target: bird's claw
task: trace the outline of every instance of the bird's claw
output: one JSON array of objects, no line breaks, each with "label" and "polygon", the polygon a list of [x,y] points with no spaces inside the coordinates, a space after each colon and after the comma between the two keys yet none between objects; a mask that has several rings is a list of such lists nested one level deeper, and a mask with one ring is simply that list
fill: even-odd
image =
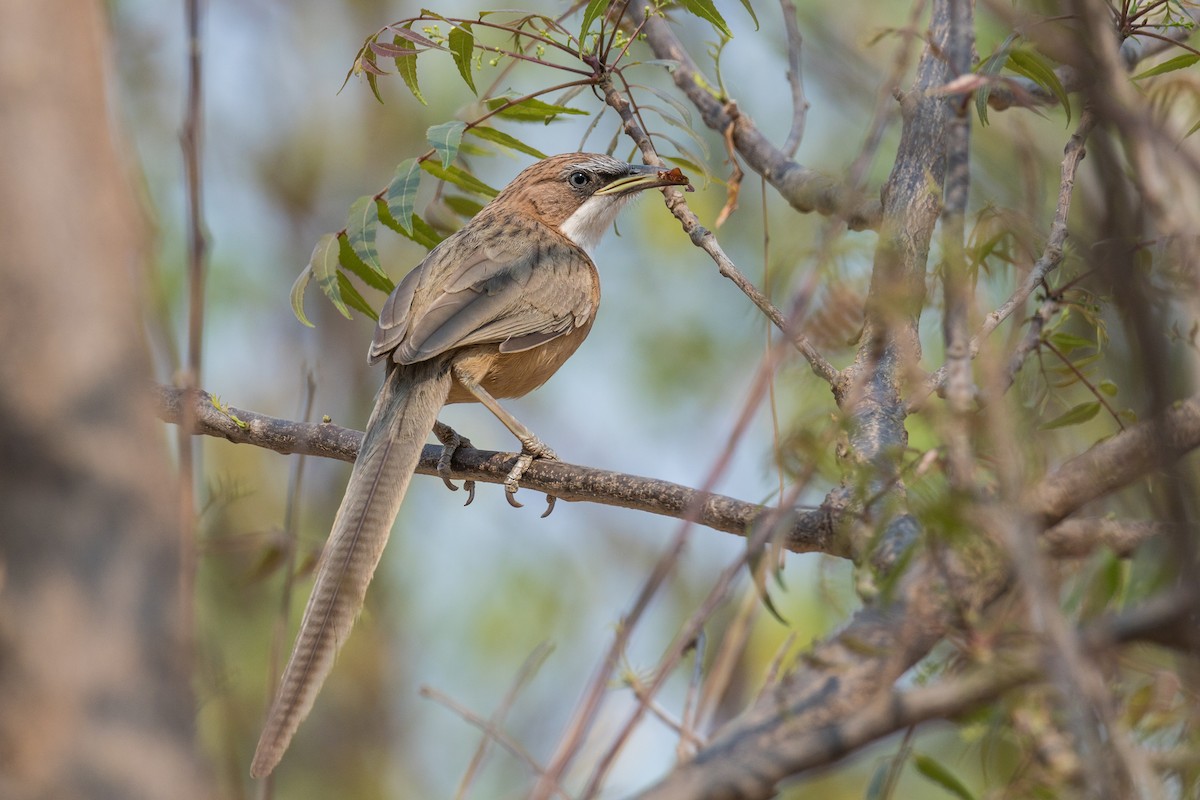
[{"label": "bird's claw", "polygon": [[[553,450],[540,441],[536,436],[527,441],[522,441],[522,451],[504,481],[505,497],[509,504],[515,508],[520,508],[524,505],[515,499],[515,495],[519,487],[519,481],[534,459],[557,460],[557,456]],[[549,515],[555,506],[556,497],[547,493],[547,510],[541,515],[542,519]]]},{"label": "bird's claw", "polygon": [[[458,486],[451,481],[452,472],[452,460],[454,455],[460,448],[472,446],[469,439],[460,435],[447,425],[437,422],[434,427],[434,433],[444,447],[437,463],[437,472],[446,487],[452,491],[458,491]],[[465,480],[463,486],[468,491],[468,497],[465,505],[470,505],[474,498],[474,481]]]}]

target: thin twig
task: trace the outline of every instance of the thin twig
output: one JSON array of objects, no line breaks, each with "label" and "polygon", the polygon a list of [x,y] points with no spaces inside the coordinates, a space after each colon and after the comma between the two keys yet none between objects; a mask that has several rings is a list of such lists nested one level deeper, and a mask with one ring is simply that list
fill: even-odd
[{"label": "thin twig", "polygon": [[780,0],[787,41],[787,54],[789,67],[787,77],[791,89],[793,110],[791,127],[787,138],[781,150],[789,158],[793,159],[802,141],[806,125],[807,112],[810,106],[805,94],[802,69],[801,52],[803,41],[797,22],[797,10],[792,0]]},{"label": "thin twig", "polygon": [[[520,692],[544,662],[554,648],[544,641],[536,647],[525,660],[504,696],[489,720],[490,731],[497,731],[502,729],[506,717]],[[482,765],[489,745],[494,738],[486,730],[461,780],[455,795],[456,800],[465,798],[470,786]]]},{"label": "thin twig", "polygon": [[[429,686],[422,686],[419,691],[421,695],[442,705],[459,716],[464,720],[480,730],[489,738],[494,741],[527,766],[533,774],[540,777],[544,776],[544,770],[524,747],[502,730],[492,725],[490,721],[483,719],[445,694]],[[567,800],[571,800],[562,787],[558,785],[552,793]]]},{"label": "thin twig", "polygon": [[[1085,109],[1074,132],[1065,146],[1057,204],[1044,249],[1032,268],[1009,298],[987,315],[979,330],[972,338],[969,345],[970,357],[976,359],[985,340],[1018,309],[1023,307],[1030,296],[1061,263],[1064,257],[1068,228],[1067,224],[1073,196],[1078,166],[1086,154],[1085,143],[1095,124],[1095,116]],[[915,394],[910,400],[910,411],[919,406],[931,393],[945,389],[949,366],[943,365],[929,377],[922,392]],[[1021,363],[1032,349],[1025,349],[1021,356]],[[1049,317],[1041,321],[1043,325],[1049,321]],[[1055,301],[1053,311],[1057,311],[1058,305]],[[1034,343],[1040,340],[1040,332]]]},{"label": "thin twig", "polygon": [[[202,143],[203,119],[203,79],[202,0],[185,0],[188,49],[188,79],[185,117],[181,134],[187,198],[188,263],[187,268],[188,309],[186,362],[180,376],[180,385],[186,391],[194,391],[201,385],[204,320],[206,258],[208,246],[203,208]],[[183,663],[190,664],[194,638],[194,597],[197,566],[196,521],[196,493],[200,470],[198,453],[193,449],[193,441],[186,424],[181,426],[178,440],[179,454],[180,598]]]},{"label": "thin twig", "polygon": [[[698,217],[691,211],[679,189],[666,189],[664,193],[668,207],[680,222],[685,232],[696,246],[704,250],[715,262],[721,275],[732,281],[779,329],[785,333],[809,363],[814,373],[831,384],[836,379],[838,372],[816,349],[803,334],[792,330],[783,314],[737,267],[725,253],[714,235],[700,223]],[[664,166],[643,130],[635,121],[628,103],[614,87],[609,77],[605,76],[599,83],[607,102],[622,116],[625,131],[639,146],[647,163]]]},{"label": "thin twig", "polygon": [[[950,414],[946,424],[947,459],[950,480],[957,490],[968,492],[974,489],[974,454],[971,446],[970,423],[974,394],[968,329],[972,290],[965,249],[965,218],[970,182],[970,116],[966,102],[953,99],[954,113],[947,122],[947,160],[942,221],[944,310],[943,321],[947,376],[946,391]],[[952,79],[969,74],[974,45],[972,4],[963,2],[952,5],[948,53]]]}]

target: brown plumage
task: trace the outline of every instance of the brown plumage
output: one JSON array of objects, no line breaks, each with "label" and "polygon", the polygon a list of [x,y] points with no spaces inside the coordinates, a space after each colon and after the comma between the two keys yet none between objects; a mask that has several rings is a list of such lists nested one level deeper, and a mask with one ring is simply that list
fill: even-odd
[{"label": "brown plumage", "polygon": [[599,278],[587,251],[594,247],[627,200],[642,189],[688,183],[679,172],[626,164],[604,155],[573,153],[548,158],[525,169],[465,227],[441,243],[403,279],[384,304],[369,353],[371,363],[387,360],[386,375],[366,429],[366,434],[324,552],[294,646],[254,756],[251,774],[262,778],[274,769],[313,703],[359,611],[426,439],[445,403],[482,402],[522,441],[522,456],[504,484],[511,497],[521,473],[534,457],[553,458],[554,453],[496,402],[496,398],[520,397],[543,384],[576,350],[590,330],[600,296]]}]

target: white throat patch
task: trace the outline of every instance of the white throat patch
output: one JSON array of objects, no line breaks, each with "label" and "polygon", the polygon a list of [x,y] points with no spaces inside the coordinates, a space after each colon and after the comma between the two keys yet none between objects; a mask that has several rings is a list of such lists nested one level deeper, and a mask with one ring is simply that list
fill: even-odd
[{"label": "white throat patch", "polygon": [[590,197],[569,217],[560,226],[560,230],[565,236],[590,255],[608,229],[612,226],[619,211],[636,193],[616,196],[594,195]]}]

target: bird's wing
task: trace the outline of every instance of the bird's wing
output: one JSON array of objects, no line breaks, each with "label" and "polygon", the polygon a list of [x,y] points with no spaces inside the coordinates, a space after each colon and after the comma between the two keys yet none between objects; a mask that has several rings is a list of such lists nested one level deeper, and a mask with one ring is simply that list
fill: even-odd
[{"label": "bird's wing", "polygon": [[517,352],[541,345],[586,323],[594,313],[597,282],[593,265],[584,252],[567,241],[530,235],[512,243],[484,242],[474,246],[440,247],[403,279],[383,306],[370,353],[373,362],[390,353],[397,363],[416,363],[456,348],[493,343],[503,352]]}]

